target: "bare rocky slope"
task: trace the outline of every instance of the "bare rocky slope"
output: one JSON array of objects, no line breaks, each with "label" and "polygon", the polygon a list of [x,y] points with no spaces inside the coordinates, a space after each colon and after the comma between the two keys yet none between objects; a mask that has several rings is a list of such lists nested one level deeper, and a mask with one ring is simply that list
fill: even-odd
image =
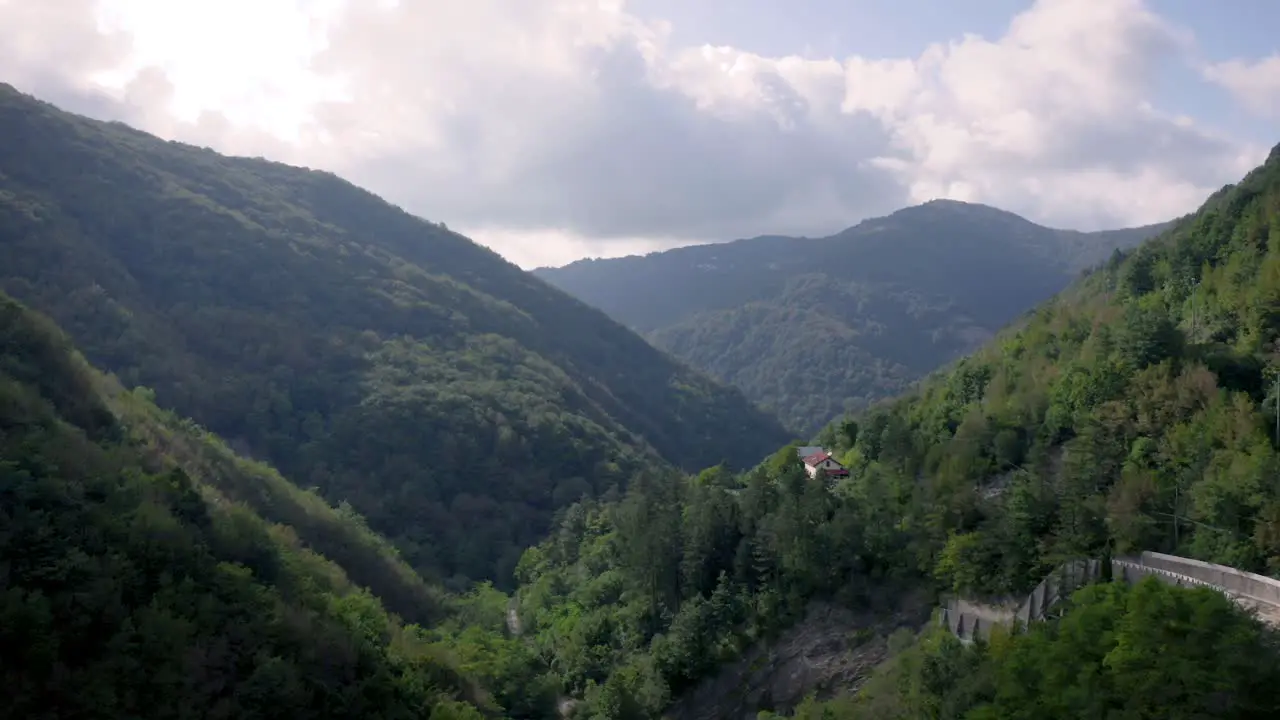
[{"label": "bare rocky slope", "polygon": [[856,611],[828,602],[812,602],[804,620],[783,632],[778,638],[753,645],[738,661],[724,667],[680,697],[663,715],[670,720],[754,720],[761,710],[789,713],[811,693],[821,700],[858,689],[889,654],[889,638],[897,629],[906,628],[914,632],[928,622],[934,606],[930,595],[918,590],[899,593],[884,593],[871,608]]}]

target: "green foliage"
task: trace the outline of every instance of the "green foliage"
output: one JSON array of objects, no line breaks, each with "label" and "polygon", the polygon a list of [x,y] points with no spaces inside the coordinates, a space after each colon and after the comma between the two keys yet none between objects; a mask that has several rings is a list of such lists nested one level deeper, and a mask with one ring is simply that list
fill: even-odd
[{"label": "green foliage", "polygon": [[1136,586],[1105,583],[1078,590],[1061,620],[1037,625],[1013,635],[998,630],[988,642],[965,646],[941,629],[927,630],[916,645],[897,653],[857,695],[823,703],[807,701],[791,717],[829,720],[896,719],[973,720],[1093,720],[1097,718],[1267,718],[1280,703],[1280,638],[1215,590],[1174,588],[1149,577]]},{"label": "green foliage", "polygon": [[[669,701],[715,671],[723,663],[738,658],[748,645],[768,638],[800,617],[809,601],[820,596],[859,603],[872,586],[904,573],[889,562],[878,563],[863,527],[874,520],[862,511],[871,488],[834,488],[805,474],[791,446],[752,471],[736,477],[715,468],[690,479],[673,474],[641,476],[614,502],[587,501],[565,510],[552,537],[525,553],[518,568],[520,614],[540,655],[569,693],[584,699],[585,718],[657,717]],[[891,544],[901,537],[892,532],[875,534],[877,540]]]},{"label": "green foliage", "polygon": [[342,567],[352,582],[375,593],[388,608],[411,622],[434,623],[453,610],[450,601],[439,588],[429,585],[405,563],[400,554],[387,540],[370,530],[364,518],[345,503],[335,509],[314,492],[300,490],[268,465],[236,456],[221,439],[188,420],[153,406],[145,389],[126,392],[108,378],[97,383],[106,402],[128,427],[131,440],[149,457],[159,459],[159,465],[174,464],[227,499],[242,504],[267,521],[278,524],[281,539],[291,544],[306,546]]},{"label": "green foliage", "polygon": [[1280,489],[1269,480],[1280,468],[1270,379],[1277,371],[1280,318],[1269,305],[1280,293],[1280,245],[1271,241],[1280,223],[1280,163],[1274,159],[1160,237],[1126,257],[1116,257],[979,352],[934,375],[902,399],[872,409],[856,419],[858,432],[851,437],[845,419],[823,433],[851,463],[851,486],[874,482],[903,490],[870,498],[885,521],[912,531],[902,562],[932,572],[946,587],[981,594],[1022,592],[1063,559],[1113,551],[1161,550],[1265,573],[1280,566],[1277,523]]},{"label": "green foliage", "polygon": [[487,583],[481,583],[458,601],[457,611],[450,620],[420,635],[444,655],[455,658],[458,668],[486,689],[509,718],[557,718],[556,704],[561,690],[557,678],[543,667],[533,645],[512,632],[508,624],[510,598]]},{"label": "green foliage", "polygon": [[58,321],[93,363],[115,374],[126,387],[147,386],[157,403],[227,439],[235,451],[268,461],[296,484],[316,488],[332,502],[347,502],[392,541],[414,569],[462,588],[473,578],[492,578],[505,585],[522,550],[543,536],[556,509],[619,484],[641,468],[669,464],[693,470],[723,462],[747,467],[787,439],[779,425],[732,392],[677,364],[624,328],[457,234],[412,216],[327,173],[214,153],[67,114],[2,85],[0,92],[0,288]]},{"label": "green foliage", "polygon": [[[1128,258],[1118,257],[977,353],[934,375],[908,396],[831,425],[818,436],[848,462],[851,477],[833,486],[807,479],[791,444],[733,483],[716,471],[691,479],[657,476],[635,483],[618,503],[587,502],[563,514],[558,531],[521,559],[521,606],[541,655],[571,693],[583,694],[590,717],[655,716],[666,702],[715,670],[713,666],[796,619],[807,601],[825,596],[859,597],[868,586],[894,579],[935,581],[939,588],[975,595],[1024,593],[1063,560],[1153,548],[1259,571],[1280,568],[1280,488],[1270,481],[1280,470],[1271,417],[1263,417],[1273,342],[1280,332],[1255,305],[1261,298],[1280,297],[1280,244],[1260,255],[1258,222],[1280,226],[1280,162],[1258,170],[1225,199],[1238,215],[1195,215]],[[975,655],[939,634],[896,662],[910,667],[909,710],[886,708],[867,717],[958,717],[996,698],[993,683],[1024,661]],[[1089,688],[1064,688],[1059,717],[1090,717]],[[1136,670],[1099,703],[1141,696]],[[1075,673],[1122,672],[1093,666],[1100,658],[1076,647]],[[1150,264],[1146,281],[1118,291],[1134,263]],[[1133,615],[1142,632],[1157,632],[1161,618]],[[798,712],[827,716],[832,707],[810,704]],[[1199,269],[1199,286],[1184,281],[1186,267]],[[1133,658],[1162,651],[1150,644]],[[1208,227],[1222,244],[1206,242]],[[1232,652],[1208,642],[1210,652]]]},{"label": "green foliage", "polygon": [[351,583],[341,568],[302,545],[291,528],[272,524],[193,476],[171,457],[153,454],[137,432],[140,415],[120,424],[98,387],[107,383],[84,363],[54,326],[0,294],[0,565],[0,678],[6,690],[0,716],[18,718],[220,717],[415,718],[442,713],[474,718],[497,709],[448,659],[430,652],[372,595]]},{"label": "green foliage", "polygon": [[1166,225],[1099,233],[1056,231],[989,207],[944,201],[902,210],[888,217],[872,219],[827,239],[764,237],[627,258],[578,261],[562,268],[540,269],[534,272],[646,334],[654,343],[695,366],[742,389],[750,399],[776,411],[787,426],[807,435],[837,416],[899,393],[920,377],[979,345],[1015,317],[1067,286],[1081,269],[1100,263],[1112,252],[1158,234]]},{"label": "green foliage", "polygon": [[[1155,242],[1109,262],[976,354],[931,377],[910,395],[833,424],[819,434],[852,471],[836,485],[807,475],[792,443],[747,472],[735,472],[783,442],[782,432],[734,395],[672,363],[628,332],[449,232],[405,215],[327,175],[225,157],[68,116],[0,88],[0,129],[21,141],[0,146],[0,230],[5,238],[0,285],[49,310],[116,379],[95,374],[52,324],[0,296],[0,664],[11,717],[511,717],[548,720],[576,700],[575,718],[651,719],[750,645],[771,640],[819,597],[856,605],[895,587],[928,583],[972,594],[1022,592],[1064,559],[1153,548],[1265,572],[1280,570],[1280,495],[1273,379],[1280,371],[1280,155]],[[1065,620],[968,648],[937,631],[910,647],[898,636],[892,660],[859,697],[799,706],[805,718],[1258,717],[1280,703],[1275,639],[1216,594],[1146,585],[1082,590]],[[1007,272],[1027,298],[1042,287],[1022,264]],[[469,592],[452,598],[423,578],[442,575]],[[521,583],[513,598],[496,589],[509,574]]]}]

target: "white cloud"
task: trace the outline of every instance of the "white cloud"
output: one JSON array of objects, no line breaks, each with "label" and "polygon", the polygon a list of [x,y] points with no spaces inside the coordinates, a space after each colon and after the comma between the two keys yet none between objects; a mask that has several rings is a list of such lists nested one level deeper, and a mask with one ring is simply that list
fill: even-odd
[{"label": "white cloud", "polygon": [[340,96],[335,83],[310,72],[311,57],[324,47],[329,24],[341,6],[340,0],[219,0],[215,3],[202,0],[104,0],[100,5],[102,23],[107,29],[126,32],[132,29],[130,61],[99,77],[108,86],[118,84],[147,66],[161,70],[172,85],[165,109],[181,121],[196,122],[204,111],[216,111],[234,123],[268,129],[289,138],[311,119],[308,111],[314,103]]},{"label": "white cloud", "polygon": [[[1136,0],[1040,0],[995,41],[969,36],[934,45],[913,59],[764,57],[738,48],[675,46],[666,25],[637,19],[620,0],[405,0],[380,2],[329,0],[104,0],[106,27],[129,31],[99,36],[88,0],[26,0],[0,0],[0,61],[21,67],[17,82],[44,96],[68,86],[84,93],[89,76],[111,81],[116,115],[168,137],[335,170],[421,215],[463,229],[525,266],[681,243],[773,233],[823,234],[908,203],[940,196],[986,202],[1050,223],[1085,228],[1156,221],[1180,214],[1261,159],[1265,149],[1229,139],[1148,106],[1158,67],[1187,61],[1192,40]],[[79,52],[59,53],[69,41]]]},{"label": "white cloud", "polygon": [[1207,79],[1220,85],[1228,90],[1244,105],[1260,115],[1273,118],[1280,118],[1280,53],[1251,63],[1240,59],[1208,65],[1203,72]]},{"label": "white cloud", "polygon": [[0,80],[21,86],[46,90],[51,101],[65,101],[67,97],[77,94],[89,95],[91,90],[90,76],[98,69],[115,65],[127,59],[130,49],[129,38],[120,34],[100,32],[94,0],[49,0],[45,3],[26,0],[0,0]]},{"label": "white cloud", "polygon": [[706,241],[695,239],[673,238],[617,237],[605,239],[589,238],[572,232],[541,229],[516,229],[490,226],[450,227],[476,241],[493,248],[503,248],[503,254],[510,261],[525,268],[563,265],[578,259],[612,257],[627,255],[642,255],[679,246],[699,244]]},{"label": "white cloud", "polygon": [[1044,0],[1013,20],[1005,36],[994,42],[971,36],[950,44],[932,46],[914,61],[849,62],[845,110],[872,112],[893,130],[894,150],[886,161],[910,189],[914,202],[942,196],[989,203],[1027,214],[1043,222],[1082,227],[1153,222],[1191,209],[1208,191],[1237,176],[1261,159],[1264,148],[1246,147],[1153,109],[1146,103],[1160,65],[1181,62],[1191,48],[1191,38],[1154,15],[1138,0]]}]

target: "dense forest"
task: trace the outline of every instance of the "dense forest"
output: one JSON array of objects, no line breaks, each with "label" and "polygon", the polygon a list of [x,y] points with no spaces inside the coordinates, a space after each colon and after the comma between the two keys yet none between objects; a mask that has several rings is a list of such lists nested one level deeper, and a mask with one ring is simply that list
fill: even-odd
[{"label": "dense forest", "polygon": [[[0,603],[0,673],[9,692],[2,717],[311,717],[552,718],[564,691],[581,698],[574,717],[647,719],[720,664],[794,620],[809,599],[826,595],[854,605],[918,579],[910,569],[885,564],[853,502],[802,471],[790,446],[744,476],[715,467],[691,478],[674,473],[639,476],[623,497],[580,503],[562,512],[559,530],[521,560],[520,629],[510,632],[507,596],[484,584],[455,599],[427,589],[352,512],[333,509],[260,464],[236,458],[204,430],[153,406],[146,390],[130,391],[90,368],[53,324],[0,296]],[[1079,591],[1063,620],[965,648],[940,629],[895,634],[893,655],[857,696],[800,703],[796,718],[1093,718],[1113,712],[1119,717],[1265,717],[1280,701],[1280,650],[1275,636],[1214,591],[1174,589],[1150,580],[1136,587],[1096,586]],[[422,624],[406,625],[349,575],[364,564],[383,568],[382,586],[416,592]],[[349,561],[337,564],[314,551],[345,552]],[[294,517],[295,525],[268,520],[272,511]]]},{"label": "dense forest", "polygon": [[[946,592],[981,598],[1022,594],[1064,560],[1154,549],[1270,574],[1280,573],[1280,168],[1280,146],[1261,167],[1137,250],[1113,253],[1062,293],[901,397],[840,418],[816,434],[849,468],[848,478],[809,477],[781,429],[742,398],[656,352],[633,333],[458,236],[410,217],[331,176],[164,142],[123,127],[79,119],[9,90],[0,90],[0,131],[22,142],[0,144],[0,283],[33,310],[0,293],[0,673],[10,694],[0,717],[355,717],[649,720],[663,715],[752,651],[771,644],[823,603],[875,614]],[[765,718],[1268,718],[1280,700],[1280,639],[1219,594],[1146,583],[1090,585],[1074,595],[1061,618],[966,646],[903,610],[889,639],[861,627],[851,643],[887,645],[888,662],[855,678],[858,692],[763,709]]]},{"label": "dense forest", "polygon": [[646,475],[635,479],[622,499],[578,504],[563,513],[559,527],[545,542],[526,552],[517,570],[521,585],[517,597],[524,630],[568,692],[583,699],[584,717],[633,718],[656,717],[671,700],[755,642],[765,641],[803,616],[809,600],[824,597],[852,606],[868,606],[875,598],[920,581],[913,569],[887,565],[890,552],[878,553],[874,520],[852,496],[831,492],[823,479],[807,477],[791,445],[748,473],[739,475],[714,467],[694,477]]},{"label": "dense forest", "polygon": [[[428,590],[375,538],[301,490],[281,501],[309,502],[312,521],[297,528],[265,520],[253,507],[200,478],[209,470],[156,451],[155,437],[175,432],[156,423],[164,415],[89,367],[54,325],[0,294],[0,674],[6,691],[0,717],[25,719],[155,717],[269,718],[282,717],[478,718],[502,709],[457,667],[449,646],[417,625],[406,626],[337,564],[313,551],[319,545],[342,552],[336,543],[349,542],[347,568],[401,576],[382,583],[416,599],[408,604],[425,620],[444,612],[439,594]],[[260,485],[232,466],[219,471],[227,484]],[[121,402],[133,409],[119,416],[113,407]],[[263,495],[280,490],[267,483]]]},{"label": "dense forest", "polygon": [[1125,256],[1118,252],[1099,269],[973,355],[929,379],[909,395],[825,431],[859,478],[868,479],[890,502],[891,514],[918,536],[899,561],[937,574],[958,591],[999,592],[1023,590],[1064,558],[1155,549],[1261,572],[1280,568],[1280,488],[1277,484],[1276,385],[1280,326],[1280,154],[1279,150],[1242,181],[1215,194],[1195,215]]},{"label": "dense forest", "polygon": [[[798,618],[816,598],[857,605],[893,588],[916,586],[980,597],[1023,594],[1065,559],[1158,550],[1264,573],[1280,571],[1280,438],[1276,431],[1280,309],[1280,152],[1278,148],[1265,165],[1211,197],[1201,210],[1130,254],[1119,253],[981,350],[928,378],[913,393],[828,425],[818,439],[839,452],[851,476],[831,485],[807,477],[790,446],[747,474],[712,469],[694,478],[655,476],[633,482],[623,499],[574,506],[548,540],[526,553],[519,567],[521,616],[568,690],[582,693],[592,717],[653,717],[672,697],[715,672],[717,665]],[[1177,686],[1176,664],[1150,672]],[[1064,710],[1057,717],[1091,717],[1086,710]],[[974,673],[990,661],[968,656]]]},{"label": "dense forest", "polygon": [[561,268],[540,268],[535,273],[640,331],[659,347],[741,390],[803,435],[815,432],[835,417],[899,393],[926,374],[976,348],[1011,320],[1067,286],[1079,271],[1105,259],[1115,248],[1129,248],[1165,229],[1167,224],[1115,231],[1087,233],[1049,229],[987,206],[949,201],[935,201],[864,222],[828,238],[762,237],[617,259],[579,261]]},{"label": "dense forest", "polygon": [[790,439],[779,424],[732,391],[671,360],[620,325],[455,233],[407,214],[330,174],[166,142],[129,128],[67,114],[4,85],[0,90],[0,289],[53,318],[94,364],[117,375],[126,386],[151,388],[156,403],[214,431],[239,452],[269,462],[297,485],[316,488],[331,502],[346,502],[397,546],[416,571],[460,589],[476,578],[509,584],[521,550],[543,537],[554,509],[603,493],[640,469],[670,465],[692,471],[721,462],[747,468]]}]

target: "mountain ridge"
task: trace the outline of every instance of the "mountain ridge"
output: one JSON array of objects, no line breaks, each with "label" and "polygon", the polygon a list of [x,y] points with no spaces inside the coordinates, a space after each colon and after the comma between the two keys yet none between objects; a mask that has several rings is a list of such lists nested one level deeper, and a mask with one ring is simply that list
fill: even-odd
[{"label": "mountain ridge", "polygon": [[556,508],[624,485],[635,471],[668,463],[691,470],[723,462],[746,468],[790,435],[740,394],[663,354],[610,318],[456,233],[408,214],[329,172],[295,168],[257,158],[235,158],[71,114],[3,85],[0,95],[0,219],[0,288],[57,321],[93,363],[117,375],[126,387],[147,386],[159,404],[212,430],[242,454],[263,458],[301,486],[317,487],[330,502],[348,501],[428,576],[439,574],[460,589],[476,578],[507,579],[523,548],[539,540]]},{"label": "mountain ridge", "polygon": [[817,238],[766,236],[621,258],[582,261],[533,271],[645,335],[654,345],[744,391],[753,401],[772,410],[800,434],[812,432],[838,414],[901,391],[930,370],[973,349],[1008,322],[1067,285],[1082,270],[1105,260],[1112,250],[1126,248],[1169,227],[1170,223],[1093,233],[1049,229],[1007,211],[976,203],[936,200],[863,221],[832,236]]},{"label": "mountain ridge", "polygon": [[716,248],[754,244],[831,241],[898,216],[909,216],[916,211],[943,210],[977,211],[993,218],[1003,218],[1065,235],[1079,235],[1092,236],[1137,233],[1153,236],[1177,223],[1177,218],[1168,221],[1100,230],[1087,231],[1043,225],[1018,214],[989,204],[945,198],[937,198],[903,207],[885,215],[865,218],[840,230],[824,235],[800,235],[766,234],[728,240],[694,244],[636,254],[612,257],[586,257],[558,265],[535,266],[530,272],[540,275],[577,266],[638,260],[663,255],[686,253],[714,253]]}]

